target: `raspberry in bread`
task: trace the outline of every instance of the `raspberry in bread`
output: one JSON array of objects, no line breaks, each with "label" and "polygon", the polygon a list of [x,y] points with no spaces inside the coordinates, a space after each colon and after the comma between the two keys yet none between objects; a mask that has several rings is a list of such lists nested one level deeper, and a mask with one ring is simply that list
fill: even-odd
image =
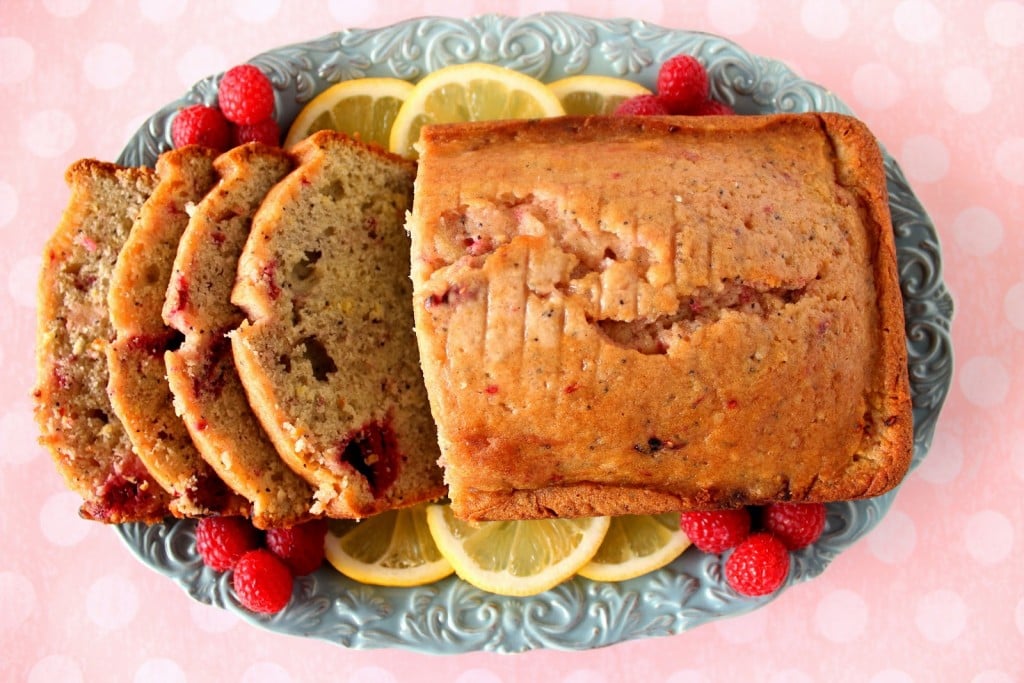
[{"label": "raspberry in bread", "polygon": [[247,508],[245,501],[231,492],[199,455],[182,420],[176,415],[167,381],[163,354],[180,343],[180,334],[164,325],[161,315],[179,239],[188,221],[187,206],[200,200],[214,184],[213,151],[198,147],[186,147],[161,154],[156,166],[159,183],[142,207],[132,232],[120,252],[111,279],[108,301],[116,339],[107,349],[109,376],[108,390],[114,411],[126,428],[133,447],[154,478],[171,494],[170,511],[178,516],[196,516],[218,513],[242,514]]},{"label": "raspberry in bread", "polygon": [[253,408],[283,459],[315,488],[315,511],[334,517],[360,517],[444,495],[435,433],[420,372],[411,311],[411,284],[408,278],[409,241],[402,224],[412,198],[415,164],[333,132],[321,131],[291,149],[300,166],[268,194],[257,214],[240,261],[233,301],[246,311],[248,319],[231,335],[235,362]]},{"label": "raspberry in bread", "polygon": [[312,488],[283,463],[253,414],[235,368],[227,333],[237,328],[244,316],[230,301],[238,259],[247,238],[253,215],[268,191],[293,168],[292,157],[278,148],[255,144],[233,148],[213,161],[220,181],[195,208],[179,244],[163,313],[165,322],[185,335],[181,347],[165,355],[168,381],[178,409],[200,454],[227,485],[252,503],[252,522],[260,528],[290,526],[311,516]]},{"label": "raspberry in bread", "polygon": [[72,194],[59,226],[46,245],[39,290],[38,381],[34,391],[35,415],[41,430],[41,443],[49,449],[66,483],[84,499],[80,514],[86,518],[110,523],[133,522],[156,522],[167,516],[168,497],[133,452],[126,430],[113,412],[106,391],[108,377],[105,348],[114,337],[107,309],[108,286],[116,258],[144,201],[151,193],[157,179],[149,169],[121,168],[111,164],[84,159],[72,165],[65,175]]},{"label": "raspberry in bread", "polygon": [[765,117],[572,118],[427,127],[422,134],[414,208],[410,218],[416,330],[454,512],[465,519],[490,519],[659,512],[759,504],[775,500],[825,501],[877,495],[895,486],[908,469],[912,432],[902,307],[881,154],[868,129],[848,116],[808,114]]}]

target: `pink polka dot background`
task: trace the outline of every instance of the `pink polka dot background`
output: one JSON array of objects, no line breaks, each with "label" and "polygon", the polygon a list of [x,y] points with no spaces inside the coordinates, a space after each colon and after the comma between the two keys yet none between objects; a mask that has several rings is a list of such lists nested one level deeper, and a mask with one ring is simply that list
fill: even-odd
[{"label": "pink polka dot background", "polygon": [[[5,134],[0,171],[0,507],[0,681],[192,681],[385,683],[404,680],[495,683],[530,680],[600,683],[607,681],[895,681],[1024,681],[1024,508],[1020,498],[1024,478],[1024,222],[1024,3],[1013,0],[782,0],[558,0],[414,0],[410,2],[129,0],[46,0],[0,3],[0,125]],[[826,84],[853,107],[902,165],[943,238],[945,276],[958,304],[953,333],[957,370],[927,463],[909,477],[878,531],[839,557],[820,578],[792,589],[762,610],[671,638],[637,641],[586,653],[534,652],[518,656],[479,654],[439,658],[401,652],[360,652],[264,632],[227,613],[194,603],[174,584],[137,563],[111,531],[80,520],[47,455],[36,445],[28,395],[33,380],[34,292],[43,241],[56,223],[67,197],[62,171],[80,156],[113,159],[141,120],[194,81],[271,48],[349,26],[377,26],[420,15],[561,10],[603,17],[633,16],[667,26],[720,33],[738,41],[751,51],[785,61],[810,80]]]}]

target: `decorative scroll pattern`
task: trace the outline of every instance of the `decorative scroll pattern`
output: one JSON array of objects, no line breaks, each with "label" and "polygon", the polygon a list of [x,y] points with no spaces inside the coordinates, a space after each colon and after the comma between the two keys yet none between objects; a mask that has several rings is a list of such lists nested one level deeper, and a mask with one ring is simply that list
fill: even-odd
[{"label": "decorative scroll pattern", "polygon": [[[434,654],[475,651],[516,652],[539,648],[583,650],[633,639],[676,634],[700,624],[755,609],[768,600],[742,598],[723,585],[720,558],[689,551],[668,567],[647,576],[616,584],[601,584],[578,578],[538,597],[508,598],[486,594],[454,578],[412,590],[359,585],[326,568],[300,580],[290,607],[271,618],[256,617],[239,606],[226,577],[203,567],[194,550],[194,523],[181,521],[151,526],[125,525],[118,528],[123,540],[142,561],[180,584],[195,599],[231,610],[250,622],[275,631],[322,639],[350,648],[402,648]],[[828,90],[799,78],[783,64],[750,54],[731,42],[711,35],[673,30],[631,20],[594,20],[560,13],[519,18],[488,15],[471,19],[419,19],[376,30],[347,30],[306,43],[275,49],[252,59],[270,75],[276,91],[278,116],[285,126],[305,103],[331,83],[364,76],[391,76],[413,80],[452,62],[484,61],[502,64],[548,81],[585,72],[627,77],[652,86],[659,62],[683,50],[696,55],[708,66],[714,96],[746,113],[850,110]],[[936,232],[895,162],[886,154],[886,166],[903,293],[915,420],[914,465],[925,457],[952,375],[951,321],[953,302],[942,280],[941,253]],[[829,505],[826,532],[816,545],[796,553],[788,586],[818,575],[844,549],[868,532],[886,514],[895,492],[877,498]],[[151,117],[129,142],[119,160],[121,164],[150,165],[169,144],[169,120],[182,105],[214,101],[217,77],[210,77]]]}]

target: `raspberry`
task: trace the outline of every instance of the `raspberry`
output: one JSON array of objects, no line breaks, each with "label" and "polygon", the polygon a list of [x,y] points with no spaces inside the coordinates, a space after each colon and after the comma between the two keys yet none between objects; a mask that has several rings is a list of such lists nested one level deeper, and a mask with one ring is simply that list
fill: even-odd
[{"label": "raspberry", "polygon": [[685,54],[673,57],[662,64],[657,77],[657,93],[671,114],[686,114],[694,112],[701,103],[708,99],[709,82],[706,70],[694,57]]},{"label": "raspberry", "polygon": [[273,88],[268,78],[255,66],[246,64],[234,67],[225,73],[218,86],[218,103],[224,115],[229,121],[241,125],[253,124],[269,118],[273,115],[274,101]]},{"label": "raspberry", "polygon": [[719,115],[734,115],[735,111],[728,105],[709,98],[699,105],[691,114],[698,116]]},{"label": "raspberry", "polygon": [[627,99],[620,103],[612,114],[616,116],[640,116],[667,115],[669,111],[657,95],[639,95]]},{"label": "raspberry", "polygon": [[271,614],[281,611],[290,601],[293,589],[293,578],[288,568],[281,559],[266,549],[255,549],[242,556],[235,567],[232,579],[232,585],[241,604],[252,612]]},{"label": "raspberry", "polygon": [[681,529],[698,549],[708,553],[717,554],[734,547],[749,535],[751,524],[751,515],[745,507],[740,509],[702,512],[690,512],[681,514]]},{"label": "raspberry", "polygon": [[207,566],[217,571],[225,571],[233,568],[242,555],[260,545],[259,533],[245,517],[209,517],[200,519],[196,528],[196,542],[197,550],[203,561]]},{"label": "raspberry", "polygon": [[202,145],[219,152],[228,149],[231,136],[228,123],[218,108],[198,104],[179,110],[172,121],[171,132],[172,143],[175,148],[179,148],[192,144]]},{"label": "raspberry", "polygon": [[801,504],[795,503],[773,503],[762,510],[762,523],[765,530],[775,535],[790,550],[798,550],[811,544],[819,538],[825,526],[826,516],[825,506],[820,503]]},{"label": "raspberry", "polygon": [[295,576],[303,576],[316,570],[324,560],[324,544],[327,531],[326,520],[314,520],[288,528],[278,528],[267,530],[266,545],[271,551],[285,562]]},{"label": "raspberry", "polygon": [[280,130],[275,118],[268,118],[253,124],[232,126],[232,141],[235,146],[242,145],[251,142],[258,142],[272,146],[278,146],[280,142]]},{"label": "raspberry", "polygon": [[767,595],[776,591],[785,581],[789,571],[790,557],[785,545],[777,538],[770,533],[760,532],[751,535],[738,545],[726,561],[725,566],[725,577],[728,584],[737,592],[743,595],[753,597]]}]

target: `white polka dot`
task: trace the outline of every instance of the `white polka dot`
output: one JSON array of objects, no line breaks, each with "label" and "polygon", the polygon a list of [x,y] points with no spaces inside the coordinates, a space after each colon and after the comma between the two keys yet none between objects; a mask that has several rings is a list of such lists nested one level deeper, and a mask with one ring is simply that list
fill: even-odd
[{"label": "white polka dot", "polygon": [[924,595],[918,602],[915,621],[919,631],[928,641],[940,643],[950,642],[958,638],[966,627],[967,613],[966,604],[960,595],[950,590],[940,589]]},{"label": "white polka dot", "polygon": [[187,683],[187,678],[181,667],[173,660],[166,658],[154,658],[144,661],[138,668],[133,679],[134,683]]},{"label": "white polka dot", "polygon": [[48,11],[53,15],[57,17],[66,18],[75,17],[85,12],[90,6],[92,0],[44,0],[43,4]]},{"label": "white polka dot", "polygon": [[968,114],[978,113],[987,108],[991,100],[992,94],[992,89],[986,74],[978,68],[965,66],[952,69],[945,75],[943,82],[944,92],[947,102],[957,111]]},{"label": "white polka dot", "polygon": [[928,135],[921,135],[907,138],[903,145],[900,161],[908,176],[922,182],[933,182],[941,179],[946,175],[949,165],[949,154],[943,142],[935,137]]},{"label": "white polka dot", "polygon": [[119,629],[131,623],[137,614],[139,602],[137,589],[131,581],[118,576],[107,576],[96,580],[89,588],[86,597],[86,608],[90,621],[104,629]]},{"label": "white polka dot", "polygon": [[62,683],[80,683],[84,680],[81,669],[77,662],[69,657],[62,655],[50,655],[38,661],[32,668],[29,674],[28,683],[52,683],[58,681]]},{"label": "white polka dot", "polygon": [[228,66],[226,57],[219,48],[208,45],[197,45],[185,51],[178,59],[176,66],[176,72],[181,83],[189,88],[202,78],[224,71]]},{"label": "white polka dot", "polygon": [[[281,666],[275,663],[269,662],[258,662],[249,666],[243,673],[241,683],[290,683],[292,679],[290,674]],[[355,680],[350,678],[349,681]]]},{"label": "white polka dot", "polygon": [[562,679],[562,683],[605,683],[607,679],[606,675],[602,672],[591,669],[578,669],[571,672]]},{"label": "white polka dot", "polygon": [[804,0],[801,9],[800,15],[802,26],[812,36],[821,40],[834,40],[840,37],[846,32],[849,22],[849,10],[841,0]]},{"label": "white polka dot", "polygon": [[833,642],[844,643],[853,641],[860,637],[864,631],[868,618],[868,608],[863,598],[858,594],[850,590],[839,589],[825,595],[818,604],[815,614],[815,621],[818,631],[827,639]]},{"label": "white polka dot", "polygon": [[960,389],[969,402],[978,407],[989,408],[1001,405],[1004,401],[1009,391],[1010,383],[1010,376],[1004,364],[997,358],[985,356],[978,356],[967,360],[962,366],[958,374]]},{"label": "white polka dot", "polygon": [[901,670],[889,668],[878,672],[870,679],[869,683],[914,683],[913,677],[909,674]]},{"label": "white polka dot", "polygon": [[193,623],[202,630],[209,633],[223,633],[235,627],[239,623],[239,619],[233,612],[197,602],[192,602],[189,607],[190,616]]},{"label": "white polka dot", "polygon": [[758,3],[754,0],[714,0],[708,4],[708,18],[712,26],[720,33],[732,35],[747,33],[757,25],[758,15]]},{"label": "white polka dot", "polygon": [[0,37],[0,64],[4,65],[0,72],[0,84],[13,84],[27,80],[32,74],[34,66],[34,50],[31,44],[24,39],[14,36]]},{"label": "white polka dot", "polygon": [[178,18],[184,13],[187,5],[187,0],[139,0],[139,4],[140,12],[146,19],[155,23],[165,23]]},{"label": "white polka dot", "polygon": [[867,541],[869,549],[880,560],[888,564],[898,564],[904,562],[910,558],[916,546],[916,527],[912,518],[901,510],[891,510],[878,525],[868,536]]},{"label": "white polka dot", "polygon": [[28,619],[32,617],[36,609],[36,595],[33,585],[30,580],[21,574],[13,572],[0,572],[0,604],[4,608],[0,612],[0,632],[11,632],[20,628]]},{"label": "white polka dot", "polygon": [[332,18],[342,26],[355,27],[367,25],[373,16],[375,16],[375,10],[373,4],[369,3],[353,3],[349,0],[328,0],[327,4],[328,10]]},{"label": "white polka dot", "polygon": [[54,545],[65,547],[73,546],[82,542],[96,524],[85,520],[79,516],[78,511],[82,501],[77,494],[66,491],[62,491],[50,496],[40,509],[40,528],[45,538]]},{"label": "white polka dot", "polygon": [[997,2],[988,7],[985,13],[984,20],[986,31],[992,42],[1004,47],[1014,47],[1024,44],[1024,5],[1019,2],[1007,0],[1008,1]]},{"label": "white polka dot", "polygon": [[44,158],[53,158],[63,156],[74,143],[77,136],[77,127],[73,118],[64,111],[56,109],[45,109],[33,113],[26,119],[22,121],[21,130],[22,142],[32,154]]},{"label": "white polka dot", "polygon": [[557,11],[568,12],[572,9],[571,3],[567,0],[557,0],[553,2],[550,0],[519,0],[518,5],[518,15],[522,16],[536,13]]},{"label": "white polka dot", "polygon": [[978,206],[965,209],[957,215],[952,224],[953,232],[959,246],[972,255],[983,256],[989,255],[1001,246],[1003,238],[1003,225],[1001,220],[994,212],[987,208]]},{"label": "white polka dot", "polygon": [[1024,185],[1024,138],[1011,138],[1001,142],[997,148],[995,156],[995,163],[997,171],[1007,180],[1016,185]]},{"label": "white polka dot", "polygon": [[265,23],[274,17],[278,12],[280,5],[280,0],[233,0],[232,7],[235,15],[244,21],[254,23]]},{"label": "white polka dot", "polygon": [[798,669],[786,669],[773,674],[767,679],[769,683],[814,683],[815,679],[808,674]]},{"label": "white polka dot", "polygon": [[671,674],[665,681],[665,683],[711,683],[711,679],[705,674],[697,670],[689,669],[677,671]]},{"label": "white polka dot", "polygon": [[97,44],[86,51],[83,58],[83,68],[86,80],[95,87],[102,89],[112,89],[123,85],[130,77],[134,70],[134,60],[131,51],[123,45],[116,43],[106,42]]},{"label": "white polka dot", "polygon": [[13,186],[6,182],[0,181],[0,227],[4,226],[11,222],[17,214],[19,207],[19,201],[17,193]]},{"label": "white polka dot", "polygon": [[454,683],[503,683],[502,677],[490,670],[478,668],[472,668],[464,671],[456,677]]},{"label": "white polka dot", "polygon": [[767,625],[762,609],[737,617],[714,622],[714,626],[721,636],[729,642],[738,644],[754,642],[764,635]]},{"label": "white polka dot", "polygon": [[988,670],[977,673],[971,680],[971,683],[1015,683],[1015,679],[1010,675],[1004,672],[995,670]]},{"label": "white polka dot", "polygon": [[984,510],[974,514],[967,520],[964,531],[964,544],[969,554],[978,562],[985,565],[997,564],[1010,556],[1014,541],[1014,529],[1012,523],[1003,513],[993,510]]},{"label": "white polka dot", "polygon": [[893,20],[897,32],[903,39],[913,43],[928,43],[938,39],[942,30],[943,16],[930,0],[904,0],[896,6],[893,15]]},{"label": "white polka dot", "polygon": [[1024,635],[1024,598],[1017,603],[1015,614],[1015,621],[1018,631],[1022,635]]},{"label": "white polka dot", "polygon": [[34,255],[17,260],[12,267],[8,275],[8,293],[15,302],[27,308],[35,309],[37,305],[36,297],[37,283],[41,266],[41,258]]},{"label": "white polka dot", "polygon": [[0,463],[19,465],[31,462],[43,452],[36,439],[37,428],[30,408],[18,406],[9,409],[0,416],[0,443],[4,444],[0,452]]},{"label": "white polka dot", "polygon": [[904,89],[903,85],[898,76],[886,64],[870,63],[858,67],[854,73],[852,83],[853,93],[858,102],[868,108],[879,110],[886,109],[897,103],[902,96]]},{"label": "white polka dot", "polygon": [[1011,325],[1019,330],[1024,330],[1024,282],[1019,282],[1010,287],[1004,298],[1004,312]]},{"label": "white polka dot", "polygon": [[940,428],[934,438],[930,450],[922,463],[914,474],[933,484],[948,484],[955,480],[961,471],[964,458],[964,452],[962,444],[959,438],[944,431]]},{"label": "white polka dot", "polygon": [[393,673],[383,668],[375,666],[367,666],[355,670],[350,674],[349,683],[397,683],[397,678]]}]

